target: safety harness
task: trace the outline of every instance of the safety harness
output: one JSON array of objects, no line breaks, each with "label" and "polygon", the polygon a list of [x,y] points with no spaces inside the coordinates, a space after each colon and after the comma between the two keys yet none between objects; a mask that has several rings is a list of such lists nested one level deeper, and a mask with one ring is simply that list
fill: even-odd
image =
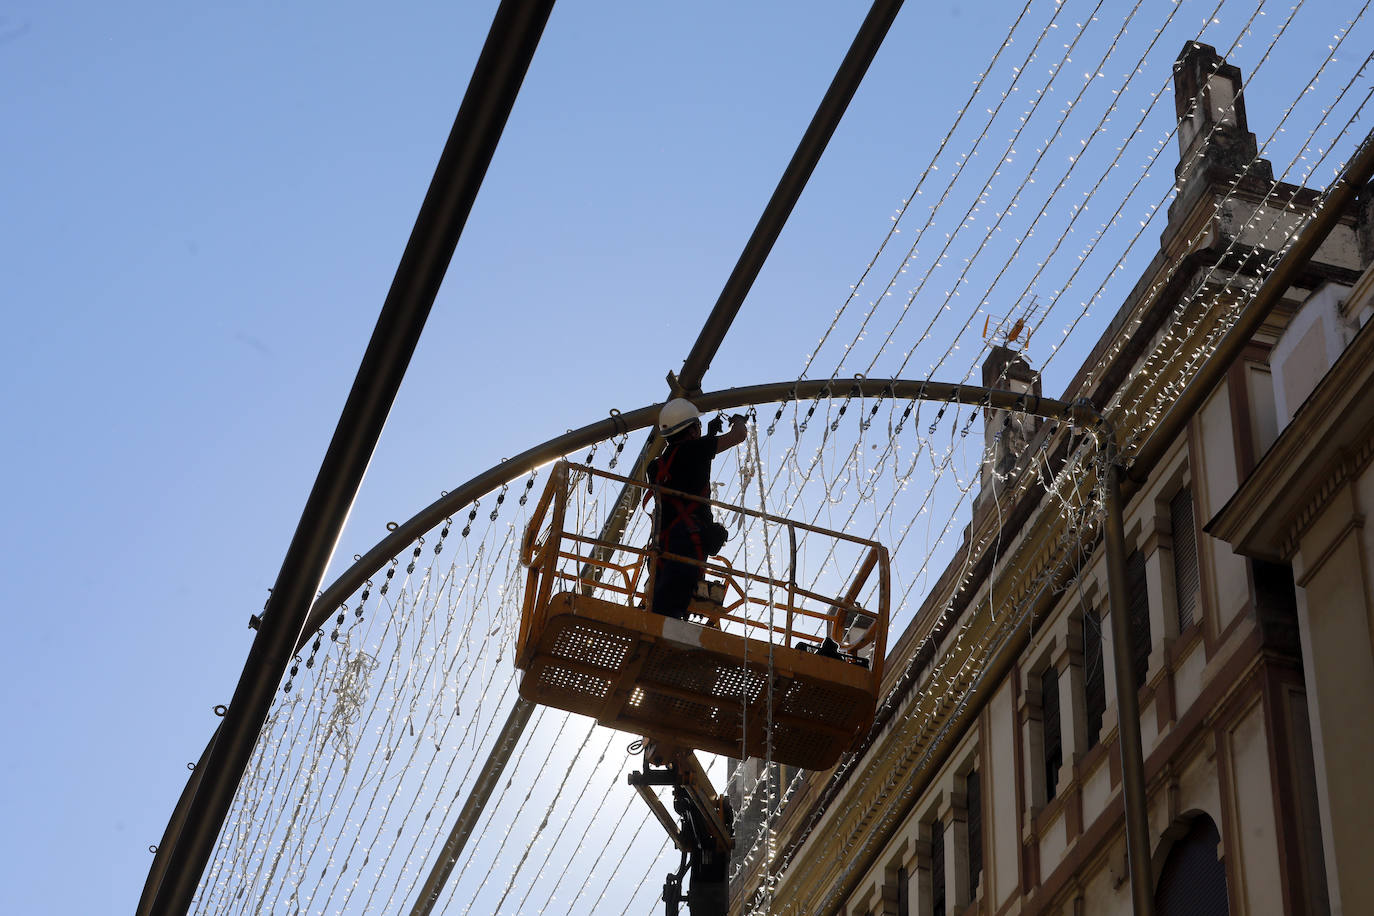
[{"label": "safety harness", "polygon": [[[693,504],[687,499],[665,495],[660,502],[658,517],[659,528],[657,540],[661,547],[666,542],[670,532],[680,525],[685,527],[693,548],[693,554],[699,561],[706,558],[706,547],[702,540],[700,523],[693,513]],[[645,509],[657,490],[666,487],[671,477],[671,466],[678,452],[677,446],[669,446],[665,453],[654,460],[650,467],[654,488],[647,490],[641,503]]]}]

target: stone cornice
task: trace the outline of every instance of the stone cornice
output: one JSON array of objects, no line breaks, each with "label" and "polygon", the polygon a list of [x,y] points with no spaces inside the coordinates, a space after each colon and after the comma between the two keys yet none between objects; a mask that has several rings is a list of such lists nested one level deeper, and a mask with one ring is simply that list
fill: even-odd
[{"label": "stone cornice", "polygon": [[1332,501],[1338,492],[1346,483],[1359,475],[1374,457],[1374,432],[1357,449],[1345,452],[1338,457],[1326,478],[1320,484],[1313,495],[1313,500],[1303,507],[1286,528],[1280,550],[1285,557],[1296,555],[1302,537],[1310,525]]},{"label": "stone cornice", "polygon": [[1240,554],[1274,562],[1288,562],[1296,552],[1302,536],[1347,480],[1360,473],[1374,458],[1374,332],[1367,324],[1336,361],[1243,485],[1203,529],[1230,544]]}]

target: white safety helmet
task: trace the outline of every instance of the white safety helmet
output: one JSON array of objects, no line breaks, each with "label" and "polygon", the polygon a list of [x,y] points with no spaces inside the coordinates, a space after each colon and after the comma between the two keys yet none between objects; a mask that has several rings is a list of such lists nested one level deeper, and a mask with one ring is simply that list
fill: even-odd
[{"label": "white safety helmet", "polygon": [[700,414],[697,408],[688,400],[684,398],[674,398],[665,403],[660,412],[658,420],[658,432],[665,437],[671,436],[685,429],[699,418]]}]

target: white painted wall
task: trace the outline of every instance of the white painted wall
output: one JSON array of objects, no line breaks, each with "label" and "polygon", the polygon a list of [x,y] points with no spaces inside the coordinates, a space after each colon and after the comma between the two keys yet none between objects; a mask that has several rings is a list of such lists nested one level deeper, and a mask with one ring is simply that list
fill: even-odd
[{"label": "white painted wall", "polygon": [[[1222,383],[1199,412],[1201,446],[1199,459],[1201,467],[1195,470],[1195,479],[1200,479],[1201,485],[1195,495],[1198,511],[1203,518],[1210,518],[1231,498],[1238,486],[1233,424],[1227,385]],[[1200,546],[1200,561],[1210,566],[1211,607],[1216,609],[1218,631],[1224,629],[1248,601],[1249,589],[1245,560],[1234,553],[1229,544],[1203,534]]]},{"label": "white painted wall", "polygon": [[1283,897],[1269,758],[1262,703],[1257,702],[1228,732],[1227,737],[1231,768],[1231,779],[1235,797],[1233,804],[1237,823],[1233,855],[1238,854],[1240,866],[1240,888],[1230,888],[1232,914],[1269,914]]},{"label": "white painted wall", "polygon": [[992,862],[984,862],[985,878],[988,884],[988,899],[994,901],[994,910],[1018,890],[1020,837],[1019,832],[1019,814],[1016,795],[1015,751],[1014,744],[1018,734],[1014,716],[1011,679],[1007,678],[989,703],[989,749],[983,756],[983,763],[989,774],[992,790],[986,825],[991,832]]},{"label": "white painted wall", "polygon": [[1350,288],[1337,284],[1325,284],[1305,301],[1277,342],[1271,356],[1275,412],[1279,428],[1286,426],[1349,342],[1341,312],[1341,305]]}]

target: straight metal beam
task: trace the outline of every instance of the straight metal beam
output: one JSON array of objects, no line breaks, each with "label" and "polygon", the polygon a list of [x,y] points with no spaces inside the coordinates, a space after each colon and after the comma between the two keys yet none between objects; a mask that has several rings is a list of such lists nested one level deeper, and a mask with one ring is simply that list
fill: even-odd
[{"label": "straight metal beam", "polygon": [[[671,396],[695,393],[780,234],[902,6],[902,0],[875,0],[854,38],[797,147],[676,377],[670,376]],[[623,532],[633,502],[629,487],[622,488],[607,521],[602,539],[614,542]],[[661,439],[652,435],[643,445],[628,476],[638,478],[662,447]]]},{"label": "straight metal beam", "polygon": [[553,5],[553,0],[504,0],[499,7],[331,441],[276,580],[259,629],[159,883],[151,911],[156,914],[183,914],[189,909],[267,715],[277,687],[291,659],[311,605],[463,229]]},{"label": "straight metal beam", "polygon": [[489,755],[488,764],[484,767],[472,789],[411,909],[411,916],[428,916],[433,910],[443,889],[508,762],[534,709],[534,703],[517,696],[513,707]]},{"label": "straight metal beam", "polygon": [[682,394],[697,390],[726,333],[753,284],[902,5],[902,0],[875,0],[845,56],[767,205],[678,375]]}]

